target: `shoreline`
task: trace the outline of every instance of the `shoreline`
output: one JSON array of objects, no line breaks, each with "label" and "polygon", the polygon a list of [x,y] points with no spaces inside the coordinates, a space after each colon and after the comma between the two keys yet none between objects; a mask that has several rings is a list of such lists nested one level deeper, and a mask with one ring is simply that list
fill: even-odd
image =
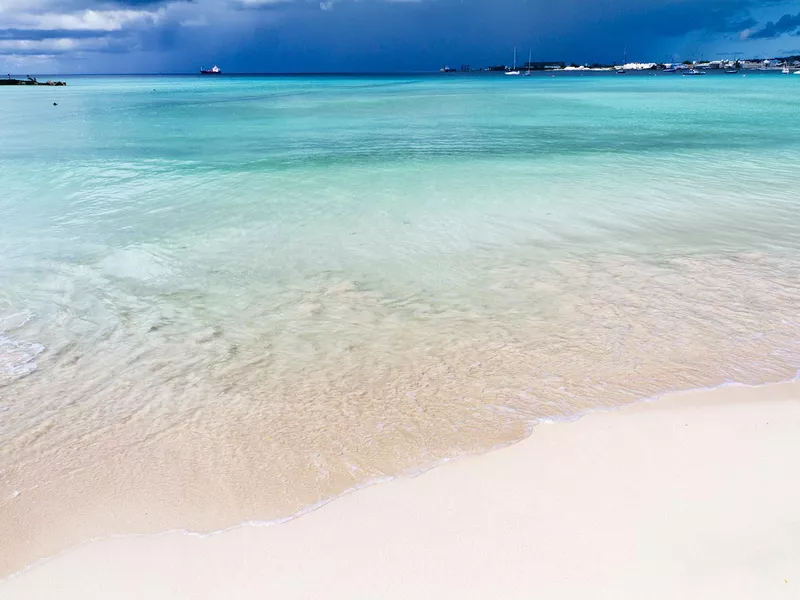
[{"label": "shoreline", "polygon": [[[540,422],[524,440],[482,453],[446,459],[415,475],[405,474],[360,486],[277,522],[244,522],[222,530],[205,533],[175,530],[159,533],[110,536],[74,546],[52,557],[42,559],[0,580],[0,589],[18,586],[23,594],[34,593],[40,583],[57,573],[69,590],[79,577],[70,578],[70,569],[92,560],[108,560],[112,571],[124,579],[125,563],[145,560],[150,553],[149,546],[171,546],[170,554],[179,549],[177,557],[199,553],[206,559],[215,561],[241,544],[241,537],[263,550],[284,536],[283,530],[299,528],[310,535],[326,530],[325,524],[332,519],[348,518],[358,527],[363,509],[385,513],[388,507],[402,505],[397,495],[405,497],[416,487],[424,487],[423,494],[447,495],[447,486],[457,493],[465,478],[474,478],[480,470],[490,476],[495,469],[508,469],[509,456],[518,463],[521,455],[534,462],[546,457],[536,448],[543,438],[557,445],[574,438],[579,429],[597,433],[604,427],[620,429],[624,420],[640,421],[639,425],[658,428],[658,423],[652,423],[655,414],[683,417],[693,413],[731,413],[744,406],[750,418],[757,414],[755,404],[760,403],[773,409],[780,404],[791,417],[800,415],[800,383],[796,377],[788,382],[758,385],[728,383],[709,389],[665,393],[624,406],[594,410],[566,422]],[[800,433],[800,419],[786,426],[794,427],[793,433]],[[790,491],[800,499],[800,485]],[[509,499],[498,494],[496,501],[502,504]],[[98,597],[81,592],[74,597]],[[45,597],[25,594],[19,598]],[[171,573],[165,571],[160,577],[169,577]],[[192,565],[188,563],[182,566],[187,570]],[[346,545],[342,554],[349,554]],[[354,511],[354,505],[362,507]]]},{"label": "shoreline", "polygon": [[[694,86],[663,76],[640,81],[565,73],[561,84],[528,86],[473,77],[444,81],[440,75],[329,81],[248,78],[218,86],[196,78],[70,79],[70,100],[31,103],[27,91],[0,94],[9,134],[0,154],[17,165],[3,202],[9,258],[0,265],[0,330],[32,318],[0,340],[0,370],[11,370],[43,346],[31,374],[0,389],[0,578],[37,564],[12,581],[58,581],[74,591],[84,584],[69,578],[75,571],[117,587],[130,577],[125,562],[138,565],[132,586],[218,585],[191,565],[220,565],[219,580],[270,586],[264,575],[283,580],[307,561],[322,573],[330,559],[347,560],[344,571],[366,564],[374,587],[401,574],[398,587],[442,564],[455,582],[500,574],[520,560],[570,581],[612,551],[634,567],[644,554],[625,554],[629,548],[683,544],[660,524],[693,515],[682,539],[694,539],[715,522],[715,539],[745,532],[760,546],[795,530],[788,511],[762,495],[762,474],[784,469],[768,492],[775,498],[794,497],[794,475],[785,461],[797,455],[794,409],[769,401],[779,388],[724,389],[710,396],[767,402],[746,407],[658,410],[669,398],[622,410],[677,388],[776,382],[797,376],[800,359],[800,224],[796,218],[800,124],[793,119],[793,87],[781,74]],[[716,522],[697,493],[716,498],[714,506],[737,511],[738,518]],[[360,575],[352,572],[306,598],[346,591]],[[392,555],[392,564],[373,577],[372,562]],[[228,555],[255,569],[241,579]],[[544,544],[504,554],[521,539]],[[678,508],[661,500],[682,489]],[[333,544],[317,555],[320,532]],[[565,572],[552,555],[578,566]],[[695,556],[691,548],[661,558]],[[721,562],[727,548],[708,550]],[[97,568],[97,548],[109,549]],[[176,527],[209,534],[181,535]]]},{"label": "shoreline", "polygon": [[[774,363],[753,374],[739,368],[758,348],[732,346],[726,353],[723,339],[716,346],[705,341],[705,351],[693,350],[696,361],[676,349],[685,367],[683,372],[659,379],[664,360],[642,356],[643,368],[626,376],[627,386],[618,373],[610,372],[614,385],[595,386],[576,378],[568,388],[558,386],[559,381],[537,380],[528,395],[509,405],[513,410],[495,410],[492,402],[479,405],[483,415],[499,415],[517,428],[512,434],[480,439],[478,444],[461,444],[465,438],[460,429],[447,453],[429,452],[424,460],[406,460],[396,468],[373,469],[367,477],[351,477],[341,485],[296,485],[295,472],[302,476],[307,461],[282,462],[282,457],[294,449],[293,438],[309,441],[305,436],[284,436],[283,455],[261,443],[264,434],[259,424],[271,415],[264,413],[259,419],[250,419],[252,427],[237,427],[226,410],[206,413],[195,425],[207,424],[205,428],[183,428],[191,434],[181,446],[174,437],[156,451],[133,453],[124,461],[104,458],[121,456],[123,434],[129,435],[127,446],[136,448],[141,429],[127,428],[97,441],[113,440],[102,453],[94,446],[68,480],[54,477],[55,472],[39,461],[38,477],[25,473],[36,485],[30,488],[14,485],[13,474],[8,479],[4,528],[12,542],[0,556],[5,562],[2,575],[14,573],[43,557],[51,556],[86,540],[97,540],[116,534],[154,534],[182,529],[198,532],[219,532],[242,526],[280,522],[308,513],[332,500],[385,479],[388,472],[394,476],[418,474],[452,459],[492,451],[523,440],[537,421],[573,420],[593,409],[614,408],[663,396],[665,388],[682,385],[707,389],[708,384],[728,386],[733,378],[748,384],[770,383],[797,377],[797,364],[791,352],[776,355]],[[510,346],[502,352],[476,344],[476,355],[461,351],[466,367],[454,377],[439,378],[436,371],[420,383],[412,369],[407,386],[392,382],[391,389],[422,389],[430,383],[456,394],[465,382],[480,393],[487,380],[502,392],[504,383],[487,379],[498,373],[514,373],[514,366],[526,372],[528,364],[545,365],[552,359]],[[458,419],[471,416],[466,410],[452,411],[446,421],[436,413],[438,392],[422,395],[422,409],[415,395],[396,399],[410,405],[395,415],[395,431],[413,418],[420,432],[430,423],[429,415],[439,418],[439,431],[446,433]],[[211,465],[211,461],[166,460],[185,449],[191,458],[204,448],[196,442],[198,431],[212,435],[227,423],[232,423],[224,443],[209,444],[207,455],[223,468],[209,469],[202,475],[188,464]],[[370,428],[363,412],[350,411],[351,417],[343,432],[359,438],[380,431],[381,422],[398,404],[387,402],[372,407]],[[775,322],[777,313],[761,316],[760,327],[769,334],[767,338],[755,336],[752,342],[766,350],[795,335]],[[581,371],[599,368],[607,358],[597,353],[603,348],[595,340],[577,360],[583,363]],[[336,385],[346,399],[348,389],[357,389],[365,376],[360,367]],[[358,464],[362,447],[357,439],[349,445],[353,451],[342,463]],[[372,458],[382,458],[382,445],[366,443],[362,450]],[[219,453],[248,447],[249,461],[237,460],[236,455]],[[764,290],[753,288],[754,308],[763,308]],[[67,445],[64,451],[82,452],[89,444]],[[321,381],[334,381],[340,366],[330,364],[331,376]],[[325,430],[339,432],[329,425],[337,415],[329,413]],[[197,397],[206,397],[215,389],[211,386]],[[406,449],[432,448],[408,443]],[[431,357],[445,356],[445,352],[428,352]],[[593,298],[593,305],[603,305],[602,299]],[[274,499],[289,499],[282,507]],[[129,393],[119,390],[119,399],[127,397]],[[680,336],[672,331],[669,336],[677,340]],[[41,378],[34,372],[30,382]],[[525,411],[532,406],[539,414]],[[737,296],[729,300],[735,304],[740,301]],[[287,474],[287,466],[298,468]],[[574,353],[564,351],[564,359]],[[23,444],[20,451],[31,452]],[[306,494],[301,499],[294,490]],[[278,484],[291,480],[291,486]],[[480,431],[494,432],[488,427]],[[633,347],[627,351],[633,357]]]},{"label": "shoreline", "polygon": [[0,585],[44,564],[57,559],[83,546],[113,540],[156,537],[174,534],[201,539],[212,538],[245,528],[267,528],[283,525],[317,511],[336,501],[375,486],[401,480],[412,480],[454,462],[491,454],[527,442],[539,426],[561,426],[575,423],[593,415],[628,410],[638,406],[667,401],[676,396],[722,393],[723,390],[757,390],[797,383],[800,387],[800,370],[794,377],[780,381],[751,384],[729,381],[716,385],[679,390],[669,390],[625,404],[594,407],[582,412],[559,418],[549,417],[535,420],[528,426],[524,437],[518,440],[499,444],[484,450],[451,456],[396,474],[367,481],[305,507],[294,513],[273,519],[249,519],[219,529],[203,530],[175,527],[161,531],[125,533],[112,533],[79,542],[52,555],[40,558],[18,570],[0,577]]}]

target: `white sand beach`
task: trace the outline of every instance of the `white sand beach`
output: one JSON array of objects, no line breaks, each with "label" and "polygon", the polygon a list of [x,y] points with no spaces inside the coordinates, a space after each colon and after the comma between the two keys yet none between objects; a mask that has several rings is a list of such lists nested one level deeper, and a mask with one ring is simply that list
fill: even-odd
[{"label": "white sand beach", "polygon": [[63,599],[120,599],[407,598],[796,598],[800,597],[800,382],[756,387],[734,387],[669,395],[655,401],[588,415],[574,423],[540,425],[525,441],[497,451],[454,461],[414,478],[401,478],[352,493],[293,521],[273,526],[243,527],[205,538],[178,533],[110,539],[82,545],[0,583],[0,595],[4,600]]}]

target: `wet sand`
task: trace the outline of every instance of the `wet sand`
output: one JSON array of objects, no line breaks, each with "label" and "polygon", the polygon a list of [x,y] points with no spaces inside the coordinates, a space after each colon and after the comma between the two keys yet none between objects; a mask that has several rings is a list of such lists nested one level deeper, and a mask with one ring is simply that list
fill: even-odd
[{"label": "wet sand", "polygon": [[245,599],[254,598],[574,598],[797,598],[800,591],[800,481],[796,476],[800,444],[800,382],[754,387],[733,387],[668,395],[655,401],[588,415],[574,423],[539,425],[525,441],[491,453],[458,459],[412,479],[402,478],[360,490],[286,524],[240,528],[206,537],[175,533],[107,539],[79,546],[0,583],[0,597],[18,600],[61,598]]},{"label": "wet sand", "polygon": [[[221,295],[209,304],[226,315],[219,330],[207,329],[190,314],[163,323],[147,310],[145,320],[130,319],[110,327],[100,338],[86,330],[85,348],[65,347],[19,329],[18,338],[44,341],[38,368],[0,392],[0,540],[0,578],[87,540],[118,534],[145,534],[177,529],[210,532],[250,521],[281,521],[355,488],[395,476],[419,473],[446,459],[482,452],[523,439],[538,420],[566,420],[593,410],[624,405],[671,390],[715,386],[727,381],[756,384],[793,378],[800,364],[800,261],[759,254],[711,258],[678,258],[656,264],[622,257],[534,264],[520,256],[496,269],[496,257],[473,270],[486,275],[467,292],[446,300],[377,292],[351,282],[322,281],[308,293],[288,292],[281,306],[251,301],[255,316],[228,314]],[[297,312],[309,302],[320,307],[307,314]]]}]

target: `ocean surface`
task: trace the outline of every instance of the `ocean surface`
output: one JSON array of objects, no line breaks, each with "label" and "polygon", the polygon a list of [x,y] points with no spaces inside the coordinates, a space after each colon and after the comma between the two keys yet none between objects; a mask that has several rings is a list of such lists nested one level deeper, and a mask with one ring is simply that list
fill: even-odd
[{"label": "ocean surface", "polygon": [[204,533],[242,523],[279,521],[362,485],[519,440],[541,419],[573,419],[589,410],[618,406],[677,389],[790,379],[800,366],[800,78],[766,74],[694,77],[673,75],[559,76],[219,77],[73,77],[66,88],[0,88],[0,491],[0,577],[86,538],[181,528]]}]

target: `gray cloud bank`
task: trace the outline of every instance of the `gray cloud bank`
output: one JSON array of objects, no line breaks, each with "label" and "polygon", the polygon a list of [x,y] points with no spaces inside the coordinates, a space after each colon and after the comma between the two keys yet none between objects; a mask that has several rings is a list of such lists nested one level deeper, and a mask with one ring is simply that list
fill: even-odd
[{"label": "gray cloud bank", "polygon": [[754,39],[771,39],[785,34],[800,35],[800,12],[795,15],[785,14],[776,21],[769,21],[760,29],[751,34],[750,37]]},{"label": "gray cloud bank", "polygon": [[541,0],[289,0],[0,0],[0,62],[34,60],[63,69],[127,72],[134,71],[188,71],[210,62],[224,62],[228,71],[366,71],[431,69],[449,60],[489,64],[510,55],[512,46],[531,47],[541,59],[596,60],[620,60],[623,46],[629,47],[629,57],[644,59],[689,35],[724,42],[730,39],[769,39],[798,32],[800,15],[787,14],[759,26],[752,10],[773,7],[781,14],[786,3],[779,0],[604,0],[588,3],[583,0],[563,0],[557,4]]}]

